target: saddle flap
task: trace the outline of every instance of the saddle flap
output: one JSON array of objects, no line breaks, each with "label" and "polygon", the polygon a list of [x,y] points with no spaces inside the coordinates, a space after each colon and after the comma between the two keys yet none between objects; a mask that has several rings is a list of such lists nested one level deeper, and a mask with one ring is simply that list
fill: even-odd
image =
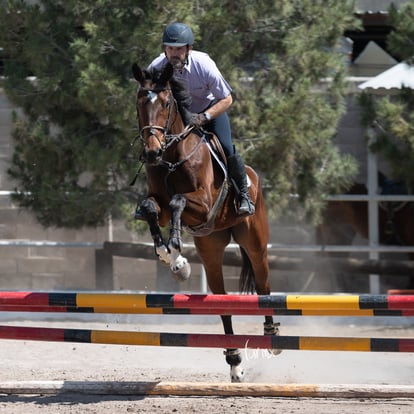
[{"label": "saddle flap", "polygon": [[219,140],[215,134],[208,134],[208,142],[210,145],[210,150],[213,150],[219,157],[223,164],[227,167],[227,160],[223,149],[221,144]]}]

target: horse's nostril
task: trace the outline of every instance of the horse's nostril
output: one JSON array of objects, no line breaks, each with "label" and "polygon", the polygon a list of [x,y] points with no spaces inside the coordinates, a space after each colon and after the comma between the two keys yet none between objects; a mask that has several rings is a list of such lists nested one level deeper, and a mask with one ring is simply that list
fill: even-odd
[{"label": "horse's nostril", "polygon": [[156,150],[150,150],[144,151],[143,156],[147,163],[148,162],[150,164],[157,164],[161,158],[162,154],[162,151],[158,149]]}]

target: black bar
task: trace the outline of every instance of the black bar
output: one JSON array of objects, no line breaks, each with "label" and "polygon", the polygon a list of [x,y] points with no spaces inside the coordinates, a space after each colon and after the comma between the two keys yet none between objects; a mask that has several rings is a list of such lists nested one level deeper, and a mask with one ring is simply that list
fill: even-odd
[{"label": "black bar", "polygon": [[273,296],[269,295],[264,295],[266,296],[259,295],[258,300],[258,307],[261,308],[267,308],[286,309],[287,307],[286,295],[277,295]]},{"label": "black bar", "polygon": [[399,341],[398,339],[388,338],[382,338],[378,339],[375,338],[371,339],[371,351],[376,352],[399,352]]},{"label": "black bar", "polygon": [[271,337],[272,349],[284,349],[299,350],[300,342],[300,337],[298,336],[287,336],[283,337],[276,335],[275,335]]},{"label": "black bar", "polygon": [[146,295],[146,306],[149,308],[157,308],[161,307],[172,308],[174,307],[174,294],[152,294],[150,295]]},{"label": "black bar", "polygon": [[67,342],[91,343],[91,332],[90,330],[70,329],[65,329],[64,332],[64,341]]},{"label": "black bar", "polygon": [[77,294],[75,293],[49,293],[49,306],[63,306],[76,307],[76,300]]},{"label": "black bar", "polygon": [[187,334],[173,333],[160,333],[160,345],[163,346],[176,346],[183,347],[187,346]]},{"label": "black bar", "polygon": [[376,316],[403,316],[403,311],[401,310],[390,310],[386,309],[388,310],[373,310],[373,315]]},{"label": "black bar", "polygon": [[360,295],[359,298],[359,308],[362,309],[388,309],[387,295]]},{"label": "black bar", "polygon": [[191,309],[172,308],[164,308],[162,313],[165,314],[170,314],[177,315],[175,314],[183,315],[187,315],[191,314]]}]

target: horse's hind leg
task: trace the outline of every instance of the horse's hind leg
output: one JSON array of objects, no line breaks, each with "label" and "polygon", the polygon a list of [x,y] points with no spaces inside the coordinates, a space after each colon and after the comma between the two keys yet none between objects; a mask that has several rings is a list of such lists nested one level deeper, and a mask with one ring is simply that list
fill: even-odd
[{"label": "horse's hind leg", "polygon": [[[267,273],[265,272],[263,273],[254,273],[259,276],[255,278],[256,293],[259,295],[270,295],[271,293],[269,284],[268,279]],[[280,323],[278,322],[275,323],[272,316],[265,316],[264,329],[264,336],[270,335],[269,336],[279,335],[279,329]],[[274,355],[279,355],[282,351],[282,350],[274,348],[268,351]],[[266,264],[263,269],[267,268]]]},{"label": "horse's hind leg", "polygon": [[[259,273],[257,269],[255,273],[256,274],[255,281],[256,293],[259,295],[270,295],[271,293],[267,274],[265,270],[267,268],[267,259],[265,265],[261,268],[263,273]],[[275,323],[272,316],[265,316],[264,329],[264,335],[269,336],[279,335],[279,329],[280,323],[278,322]],[[269,352],[274,355],[278,355],[283,351],[279,349],[269,349]]]},{"label": "horse's hind leg", "polygon": [[170,253],[168,249],[167,245],[162,236],[161,230],[158,223],[158,204],[151,198],[149,198],[144,200],[141,204],[140,209],[142,215],[149,225],[150,233],[154,242],[154,246],[156,254],[163,263],[170,264]]}]

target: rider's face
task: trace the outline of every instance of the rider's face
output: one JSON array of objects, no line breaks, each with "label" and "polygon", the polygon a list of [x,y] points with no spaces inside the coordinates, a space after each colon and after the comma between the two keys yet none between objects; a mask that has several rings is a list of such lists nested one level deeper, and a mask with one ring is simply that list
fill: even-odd
[{"label": "rider's face", "polygon": [[166,46],[164,47],[165,53],[169,62],[174,66],[183,67],[186,61],[186,56],[189,50],[191,50],[191,46],[187,48],[187,45],[178,47],[174,46]]}]

